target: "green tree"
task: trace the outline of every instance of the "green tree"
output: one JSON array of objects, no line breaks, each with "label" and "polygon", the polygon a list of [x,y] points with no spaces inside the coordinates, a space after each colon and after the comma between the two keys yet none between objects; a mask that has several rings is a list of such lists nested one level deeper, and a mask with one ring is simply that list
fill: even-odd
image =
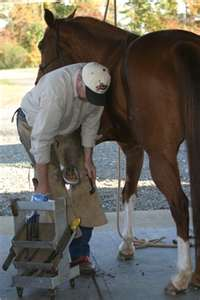
[{"label": "green tree", "polygon": [[160,28],[160,24],[158,15],[155,12],[155,10],[156,6],[152,4],[153,3],[147,0],[129,0],[126,5],[127,5],[127,9],[123,12],[130,18],[130,22],[128,26],[129,29],[139,34],[142,34],[149,31],[155,30]]},{"label": "green tree", "polygon": [[60,18],[68,16],[76,7],[77,9],[76,15],[86,16],[92,16],[98,18],[102,18],[101,12],[102,2],[101,0],[75,0],[70,2],[72,3],[71,5],[67,5],[60,3],[45,3],[43,7],[48,8],[53,11],[56,16]]},{"label": "green tree", "polygon": [[186,0],[184,1],[185,5],[185,21],[186,25],[191,25],[189,24],[193,23],[197,26],[199,26],[200,16],[200,4],[199,0],[198,1],[194,0]]},{"label": "green tree", "polygon": [[105,4],[102,5],[102,1],[100,0],[74,0],[73,3],[77,8],[77,15],[90,16],[100,19],[102,19],[103,18],[102,11],[104,8],[104,6]]},{"label": "green tree", "polygon": [[15,68],[25,67],[26,63],[26,54],[27,54],[25,49],[12,41],[13,42],[6,42],[0,45],[0,69],[4,69]]},{"label": "green tree", "polygon": [[27,58],[26,56],[28,66],[33,66],[38,65],[40,58],[40,54],[37,48],[37,45],[43,34],[44,30],[44,23],[41,17],[43,9],[41,5],[35,4],[27,4],[29,5],[21,4],[17,4],[12,6],[9,16],[9,22],[7,26],[6,30],[9,31],[12,36],[13,40],[14,40],[22,47],[27,50]]},{"label": "green tree", "polygon": [[44,3],[44,8],[48,8],[49,9],[54,13],[56,17],[60,18],[64,18],[69,15],[69,14],[73,12],[73,10],[77,7],[74,5],[66,5],[62,3],[46,3],[48,2]]},{"label": "green tree", "polygon": [[178,15],[177,6],[177,1],[175,0],[163,0],[159,1],[157,0],[155,3],[155,8],[156,6],[155,12],[158,16],[161,30],[162,29],[167,29],[175,27],[173,26],[179,27],[179,23],[177,13]]},{"label": "green tree", "polygon": [[156,8],[155,13],[157,13],[160,15],[158,16],[163,16],[169,18],[176,18],[177,16],[177,1],[175,0],[164,0],[158,1],[158,0],[155,2],[155,6]]},{"label": "green tree", "polygon": [[179,14],[177,9],[178,5],[176,0],[129,0],[127,3],[127,8],[124,12],[128,17],[130,21],[127,28],[141,34],[148,32],[157,30],[164,29],[176,28],[183,29],[195,32],[199,34],[200,32],[200,4],[199,0],[184,0],[186,9],[185,8],[185,13]]}]

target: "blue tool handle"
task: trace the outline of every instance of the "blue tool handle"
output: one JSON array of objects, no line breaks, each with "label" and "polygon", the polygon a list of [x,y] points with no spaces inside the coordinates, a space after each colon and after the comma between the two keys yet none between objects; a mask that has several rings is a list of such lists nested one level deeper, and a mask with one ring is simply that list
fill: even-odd
[{"label": "blue tool handle", "polygon": [[31,201],[38,202],[44,202],[48,201],[48,195],[40,193],[34,193],[31,198]]}]

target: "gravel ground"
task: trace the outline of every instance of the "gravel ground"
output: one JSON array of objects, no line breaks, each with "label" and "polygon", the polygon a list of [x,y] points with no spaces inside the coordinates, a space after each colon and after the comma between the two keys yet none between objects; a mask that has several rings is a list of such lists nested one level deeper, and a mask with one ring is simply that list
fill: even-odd
[{"label": "gravel ground", "polygon": [[[18,105],[17,100],[13,105],[13,100],[8,102],[2,97],[0,105],[0,192],[0,215],[7,215],[11,214],[9,206],[10,200],[16,198],[22,198],[29,199],[32,189],[31,179],[33,174],[28,158],[23,148],[18,139],[15,123],[11,123],[11,118]],[[94,154],[94,158],[97,169],[97,184],[104,210],[108,212],[116,210],[117,188],[118,184],[117,177],[118,148],[117,144],[111,142],[107,142],[96,146]],[[168,204],[164,197],[155,186],[152,180],[149,172],[147,155],[146,154],[138,188],[136,207],[137,210],[162,209],[168,208]],[[25,79],[23,70],[18,70],[13,72],[7,71],[0,71],[0,80],[10,79],[15,80],[15,84],[21,84],[23,83],[25,90],[29,90],[35,78],[35,72],[27,70]],[[184,145],[182,145],[178,156],[182,185],[184,190],[188,196],[189,194],[188,169],[186,155],[186,150]],[[122,153],[121,158],[121,169],[122,187],[124,182],[125,172],[125,161]],[[4,104],[9,103],[9,106]]]}]

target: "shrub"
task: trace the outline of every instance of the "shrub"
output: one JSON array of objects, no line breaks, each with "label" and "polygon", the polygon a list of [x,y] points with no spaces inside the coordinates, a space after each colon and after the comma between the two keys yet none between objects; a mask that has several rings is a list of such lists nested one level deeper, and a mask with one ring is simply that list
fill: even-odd
[{"label": "shrub", "polygon": [[27,56],[27,51],[22,47],[12,42],[7,42],[1,45],[0,46],[0,69],[4,69],[17,68],[24,67],[26,66]]}]

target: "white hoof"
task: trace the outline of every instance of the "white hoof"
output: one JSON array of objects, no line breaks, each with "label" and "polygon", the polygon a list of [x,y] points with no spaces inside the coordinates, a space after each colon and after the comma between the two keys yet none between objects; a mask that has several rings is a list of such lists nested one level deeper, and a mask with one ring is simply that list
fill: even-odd
[{"label": "white hoof", "polygon": [[187,270],[189,271],[182,271],[175,276],[173,277],[171,281],[173,285],[178,291],[182,291],[187,290],[188,287],[191,280],[192,274],[192,270]]},{"label": "white hoof", "polygon": [[121,260],[130,260],[134,258],[135,248],[136,247],[134,247],[132,242],[126,242],[124,241],[120,244],[118,254],[118,258]]}]

